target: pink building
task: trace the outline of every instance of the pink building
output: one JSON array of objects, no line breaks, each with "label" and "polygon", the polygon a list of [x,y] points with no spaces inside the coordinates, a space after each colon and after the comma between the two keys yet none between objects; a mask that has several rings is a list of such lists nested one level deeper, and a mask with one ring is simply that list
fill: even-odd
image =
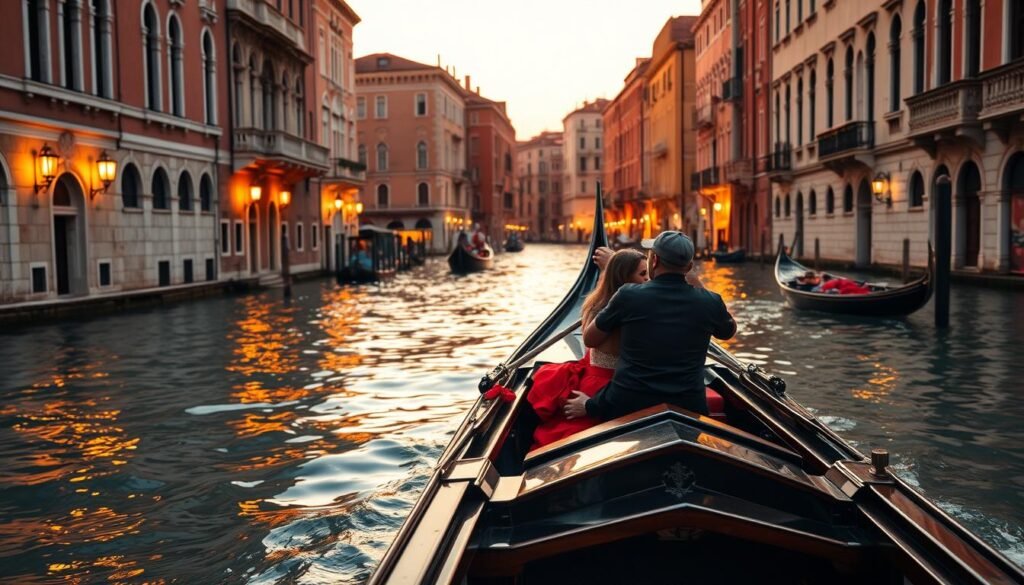
[{"label": "pink building", "polygon": [[429,250],[438,253],[446,251],[459,228],[470,222],[469,209],[471,201],[467,185],[466,158],[465,93],[453,76],[440,67],[422,64],[387,53],[359,57],[355,62],[357,106],[357,149],[359,162],[367,166],[365,209],[362,222],[407,231],[409,237],[427,237]]},{"label": "pink building", "polygon": [[[0,29],[5,49],[0,58],[0,257],[0,304],[40,301],[60,302],[170,287],[186,288],[219,278],[218,194],[229,173],[231,137],[226,133],[228,88],[222,79],[229,69],[223,32],[224,2],[153,0],[26,0],[5,3]],[[116,162],[116,172],[109,177],[107,160]]]},{"label": "pink building", "polygon": [[469,135],[468,166],[471,177],[471,208],[473,221],[479,223],[494,243],[502,242],[510,231],[525,223],[532,212],[518,195],[514,187],[515,179],[512,159],[515,146],[515,130],[507,115],[504,102],[496,102],[480,95],[478,87],[475,94],[470,92],[470,79],[467,75],[465,82],[466,95],[467,131]]},{"label": "pink building", "polygon": [[605,160],[603,188],[609,232],[614,235],[622,234],[632,239],[637,239],[639,231],[637,227],[642,214],[640,200],[647,196],[643,191],[643,132],[644,98],[646,87],[645,72],[650,60],[646,58],[638,58],[635,66],[624,81],[624,87],[603,111],[604,129],[604,150]]}]

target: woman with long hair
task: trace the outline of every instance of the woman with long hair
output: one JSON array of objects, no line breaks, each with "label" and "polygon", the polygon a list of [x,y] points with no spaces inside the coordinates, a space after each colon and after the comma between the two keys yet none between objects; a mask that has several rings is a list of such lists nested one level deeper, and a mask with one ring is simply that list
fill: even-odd
[{"label": "woman with long hair", "polygon": [[[598,347],[590,348],[581,360],[560,364],[543,365],[534,375],[532,387],[527,397],[540,421],[534,433],[533,450],[596,425],[598,421],[589,417],[566,419],[563,410],[566,400],[577,390],[591,396],[610,382],[618,358],[619,338],[617,332]],[[648,280],[645,254],[633,249],[623,249],[614,253],[609,260],[595,288],[585,300],[581,312],[582,325],[584,329],[608,303],[621,286],[628,283],[642,284]]]}]

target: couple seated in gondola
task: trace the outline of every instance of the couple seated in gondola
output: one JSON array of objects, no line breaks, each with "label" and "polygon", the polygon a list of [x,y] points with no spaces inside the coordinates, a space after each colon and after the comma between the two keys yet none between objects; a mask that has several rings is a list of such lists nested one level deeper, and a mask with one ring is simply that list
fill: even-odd
[{"label": "couple seated in gondola", "polygon": [[806,291],[833,294],[866,294],[872,292],[865,284],[841,277],[833,277],[827,274],[820,275],[812,271],[806,271],[803,275],[796,278],[795,283],[795,288]]},{"label": "couple seated in gondola", "polygon": [[549,364],[537,369],[528,398],[540,420],[534,434],[535,449],[605,421],[665,402],[702,414],[708,414],[704,380],[704,364],[711,336],[727,340],[736,333],[736,324],[719,295],[707,290],[693,271],[694,246],[688,237],[677,231],[666,231],[653,240],[643,240],[643,247],[652,250],[648,257],[635,250],[597,250],[594,260],[603,269],[599,284],[586,300],[582,312],[583,339],[588,351],[581,360],[562,364]]}]

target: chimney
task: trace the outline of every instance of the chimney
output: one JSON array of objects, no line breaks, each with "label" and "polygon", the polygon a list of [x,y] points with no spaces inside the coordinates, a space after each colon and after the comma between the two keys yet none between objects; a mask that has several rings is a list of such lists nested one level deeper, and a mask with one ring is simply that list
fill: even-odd
[{"label": "chimney", "polygon": [[464,82],[466,91],[471,91],[471,77],[470,75],[466,75],[464,79]]},{"label": "chimney", "polygon": [[475,91],[476,94],[479,95],[480,95],[480,87],[478,86],[476,86]]}]

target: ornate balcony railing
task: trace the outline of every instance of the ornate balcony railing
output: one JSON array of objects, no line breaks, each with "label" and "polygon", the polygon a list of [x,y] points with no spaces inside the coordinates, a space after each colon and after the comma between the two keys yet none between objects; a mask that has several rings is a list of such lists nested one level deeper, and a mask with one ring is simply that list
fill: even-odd
[{"label": "ornate balcony railing", "polygon": [[226,0],[226,7],[228,11],[235,11],[249,18],[254,24],[269,28],[293,44],[295,49],[305,52],[306,49],[303,30],[279,12],[271,7],[269,3],[264,0]]},{"label": "ornate balcony railing", "polygon": [[982,107],[982,83],[977,79],[966,79],[944,85],[926,92],[906,98],[909,111],[908,135],[912,137],[930,134],[955,128],[959,126],[977,124],[978,115]]},{"label": "ornate balcony railing", "polygon": [[742,159],[734,160],[730,161],[724,165],[725,180],[729,182],[744,184],[750,184],[753,174],[753,166],[752,161],[748,158]]},{"label": "ornate balcony railing", "polygon": [[714,125],[715,111],[715,104],[704,104],[696,108],[694,112],[694,118],[695,126],[699,128],[707,128]]},{"label": "ornate balcony railing", "polygon": [[792,146],[788,143],[776,143],[773,151],[767,158],[766,170],[769,172],[783,172],[792,170]]},{"label": "ornate balcony railing", "polygon": [[348,159],[342,158],[337,158],[332,160],[334,163],[330,172],[328,173],[327,180],[344,180],[356,182],[365,182],[367,166],[362,163]]},{"label": "ornate balcony railing", "polygon": [[700,174],[701,176],[701,183],[702,187],[708,187],[721,184],[721,176],[720,167],[714,166],[702,170]]},{"label": "ornate balcony railing", "polygon": [[258,158],[280,159],[317,169],[321,171],[328,171],[331,166],[328,159],[329,152],[327,148],[279,130],[267,130],[251,128],[242,128],[234,130],[233,139],[233,148],[236,153],[242,156],[249,155]]},{"label": "ornate balcony railing", "polygon": [[982,75],[982,106],[978,118],[985,119],[1024,112],[1024,59],[1018,59],[1006,65],[989,71]]},{"label": "ornate balcony railing", "polygon": [[874,137],[873,124],[868,122],[850,122],[842,126],[820,133],[817,138],[819,160],[853,150],[874,147]]}]

